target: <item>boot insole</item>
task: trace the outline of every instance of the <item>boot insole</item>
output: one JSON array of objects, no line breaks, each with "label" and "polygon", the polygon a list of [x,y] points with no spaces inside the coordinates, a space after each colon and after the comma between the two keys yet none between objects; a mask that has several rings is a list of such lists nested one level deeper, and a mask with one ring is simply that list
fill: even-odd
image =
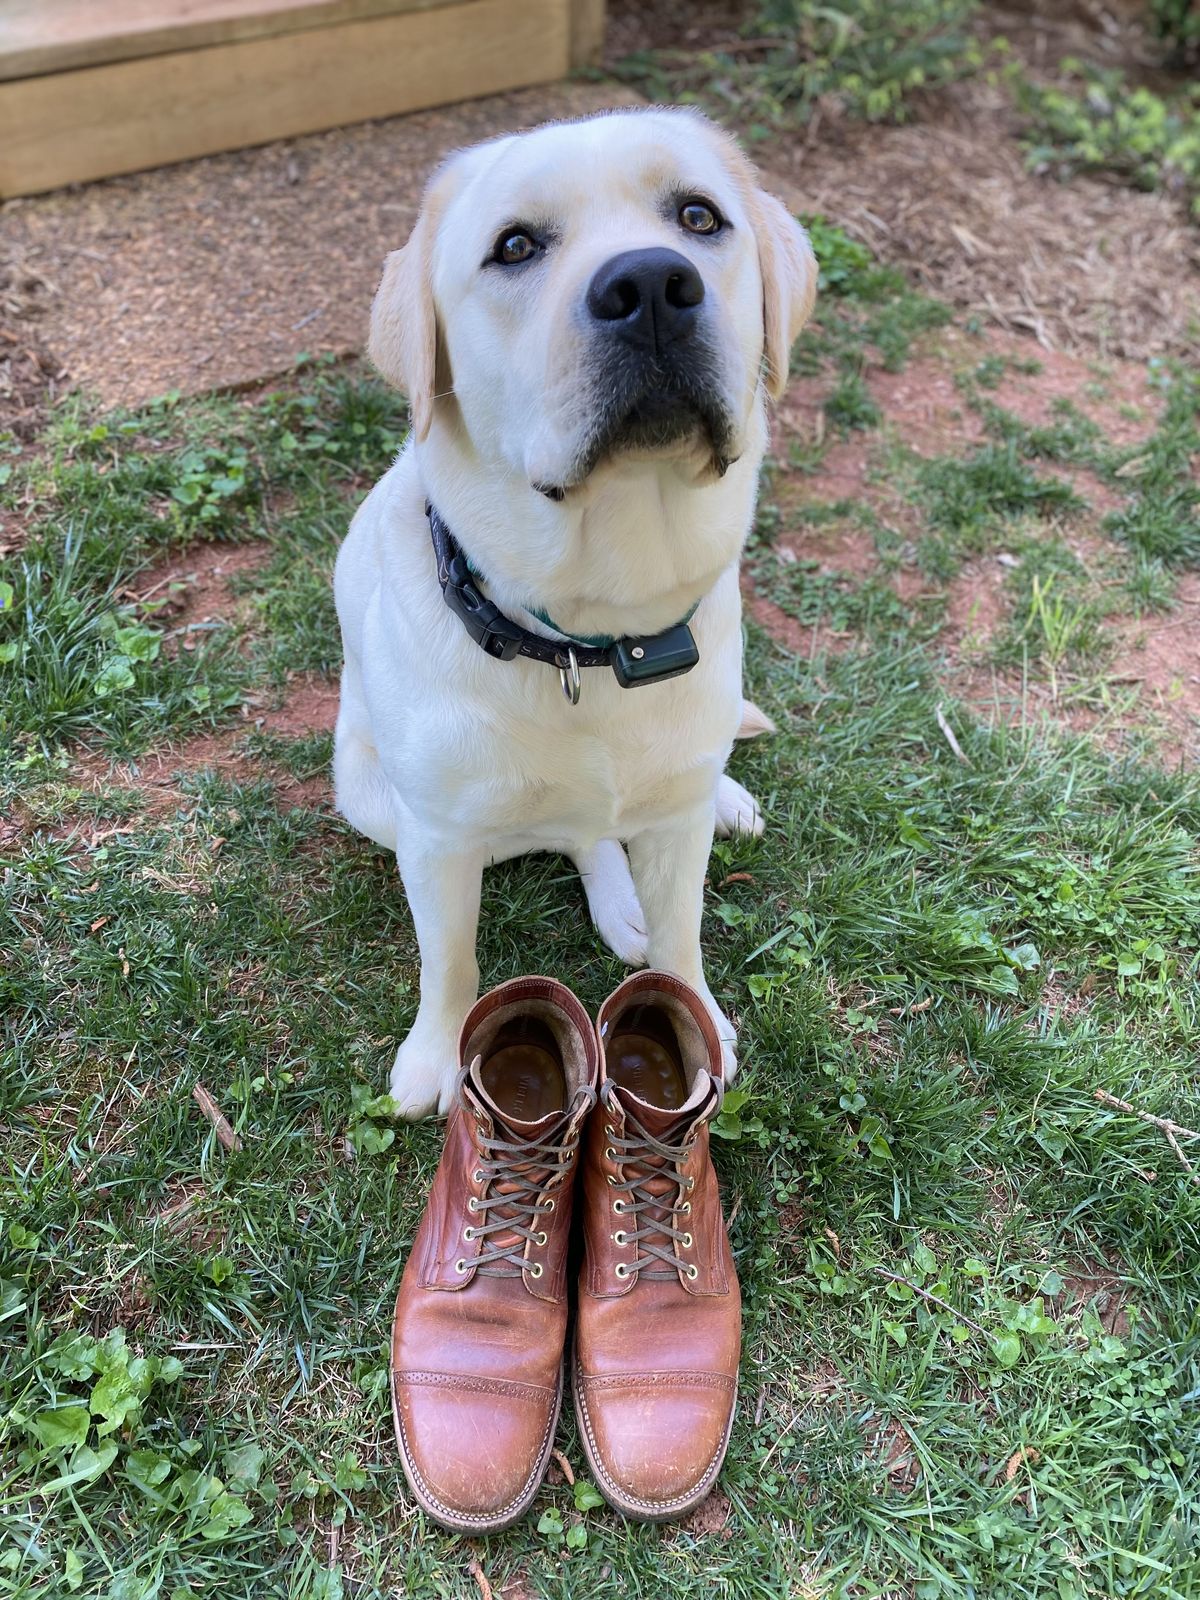
[{"label": "boot insole", "polygon": [[648,1104],[668,1110],[684,1106],[688,1091],[677,1035],[666,1012],[654,1005],[632,1007],[617,1019],[605,1054],[608,1077]]},{"label": "boot insole", "polygon": [[527,1017],[506,1023],[500,1028],[480,1069],[480,1077],[484,1090],[502,1116],[522,1122],[536,1122],[553,1113],[565,1111],[566,1086],[561,1053],[550,1029],[537,1018]]}]

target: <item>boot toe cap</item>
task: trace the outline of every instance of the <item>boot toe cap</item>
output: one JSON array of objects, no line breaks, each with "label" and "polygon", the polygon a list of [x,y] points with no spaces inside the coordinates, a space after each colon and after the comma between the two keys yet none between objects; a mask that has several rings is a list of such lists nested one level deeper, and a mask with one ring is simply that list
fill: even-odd
[{"label": "boot toe cap", "polygon": [[403,1463],[416,1499],[431,1516],[448,1526],[479,1531],[498,1529],[522,1514],[541,1481],[552,1437],[558,1398],[554,1392],[523,1385],[504,1386],[491,1382],[476,1386],[471,1380],[448,1376],[443,1383],[411,1382],[398,1374],[393,1381],[397,1438]]},{"label": "boot toe cap", "polygon": [[663,1383],[661,1373],[617,1379],[584,1379],[578,1389],[581,1423],[601,1485],[621,1510],[648,1518],[667,1517],[682,1513],[705,1496],[715,1480],[725,1456],[735,1397],[734,1381],[719,1374],[673,1374]]}]

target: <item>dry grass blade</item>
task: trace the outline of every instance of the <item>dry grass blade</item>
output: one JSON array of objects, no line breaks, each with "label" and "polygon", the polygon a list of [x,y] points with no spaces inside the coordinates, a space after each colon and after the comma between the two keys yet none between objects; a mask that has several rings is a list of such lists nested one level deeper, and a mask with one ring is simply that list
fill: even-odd
[{"label": "dry grass blade", "polygon": [[958,761],[967,766],[972,766],[970,760],[962,749],[944,713],[942,706],[938,704],[935,708],[935,719],[952,752]]},{"label": "dry grass blade", "polygon": [[480,1592],[481,1600],[494,1600],[494,1591],[482,1567],[477,1555],[472,1555],[468,1569]]},{"label": "dry grass blade", "polygon": [[212,1095],[204,1085],[197,1082],[193,1090],[193,1097],[203,1114],[213,1127],[219,1141],[228,1152],[239,1152],[243,1149],[242,1141],[220,1109]]}]

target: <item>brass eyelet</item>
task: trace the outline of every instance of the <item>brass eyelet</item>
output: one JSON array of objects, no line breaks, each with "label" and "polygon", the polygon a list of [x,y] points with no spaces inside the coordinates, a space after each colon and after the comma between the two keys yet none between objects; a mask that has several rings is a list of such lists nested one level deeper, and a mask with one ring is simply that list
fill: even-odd
[{"label": "brass eyelet", "polygon": [[623,1279],[629,1275],[629,1268],[623,1263],[617,1263],[614,1267],[614,1274],[619,1279]]},{"label": "brass eyelet", "polygon": [[474,1183],[481,1184],[485,1181],[483,1172],[479,1169],[476,1169],[471,1176]]},{"label": "brass eyelet", "polygon": [[609,1138],[615,1138],[616,1134],[616,1130],[612,1124],[606,1123],[604,1126],[604,1133]]},{"label": "brass eyelet", "polygon": [[680,1210],[681,1214],[690,1215],[692,1210],[692,1206],[690,1201],[686,1201],[681,1204]]},{"label": "brass eyelet", "polygon": [[480,1204],[478,1200],[475,1196],[471,1196],[468,1200],[468,1204],[467,1209],[472,1213],[476,1213],[480,1208]]},{"label": "brass eyelet", "polygon": [[454,1264],[454,1269],[457,1274],[464,1275],[468,1269],[468,1264],[465,1258],[459,1258]]},{"label": "brass eyelet", "polygon": [[695,1280],[698,1276],[698,1268],[695,1264],[691,1264],[686,1268],[686,1273],[689,1280]]},{"label": "brass eyelet", "polygon": [[619,1214],[624,1214],[626,1208],[624,1202],[618,1198],[614,1198],[612,1204],[614,1213]]},{"label": "brass eyelet", "polygon": [[612,1241],[619,1246],[625,1246],[627,1239],[624,1230],[617,1230],[612,1235]]},{"label": "brass eyelet", "polygon": [[540,1231],[534,1234],[534,1242],[540,1246],[545,1246],[548,1241],[548,1234],[544,1231]]},{"label": "brass eyelet", "polygon": [[615,1176],[611,1174],[606,1174],[606,1182],[611,1186],[616,1186],[617,1180]]},{"label": "brass eyelet", "polygon": [[683,1234],[680,1241],[683,1248],[691,1248],[693,1243],[693,1238],[692,1233],[688,1232]]},{"label": "brass eyelet", "polygon": [[695,1185],[695,1176],[689,1176],[687,1183],[687,1192],[693,1192]]},{"label": "brass eyelet", "polygon": [[539,1279],[543,1276],[544,1269],[542,1263],[538,1262],[530,1265],[527,1270],[532,1278]]},{"label": "brass eyelet", "polygon": [[463,1231],[463,1239],[469,1242],[473,1241],[476,1235],[476,1230],[470,1226],[466,1226]]},{"label": "brass eyelet", "polygon": [[604,1153],[606,1159],[610,1161],[616,1161],[616,1154],[615,1149],[611,1146],[607,1146]]},{"label": "brass eyelet", "polygon": [[554,1212],[556,1203],[553,1197],[545,1197],[541,1203],[541,1208],[548,1212]]}]

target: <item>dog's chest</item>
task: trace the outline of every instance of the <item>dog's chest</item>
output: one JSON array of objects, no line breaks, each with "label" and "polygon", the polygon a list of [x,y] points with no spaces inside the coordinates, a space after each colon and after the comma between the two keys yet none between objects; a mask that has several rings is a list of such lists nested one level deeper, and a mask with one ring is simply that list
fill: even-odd
[{"label": "dog's chest", "polygon": [[522,707],[518,716],[472,716],[470,707],[461,711],[474,725],[467,737],[475,752],[469,764],[453,759],[465,729],[442,726],[449,739],[428,728],[438,749],[432,765],[441,769],[438,782],[460,825],[499,839],[517,838],[547,845],[582,842],[606,836],[625,836],[702,800],[714,786],[728,747],[723,718],[714,715],[713,697],[698,692],[699,684],[671,693],[671,685],[625,691],[585,682],[594,702],[591,708],[548,705]]}]

